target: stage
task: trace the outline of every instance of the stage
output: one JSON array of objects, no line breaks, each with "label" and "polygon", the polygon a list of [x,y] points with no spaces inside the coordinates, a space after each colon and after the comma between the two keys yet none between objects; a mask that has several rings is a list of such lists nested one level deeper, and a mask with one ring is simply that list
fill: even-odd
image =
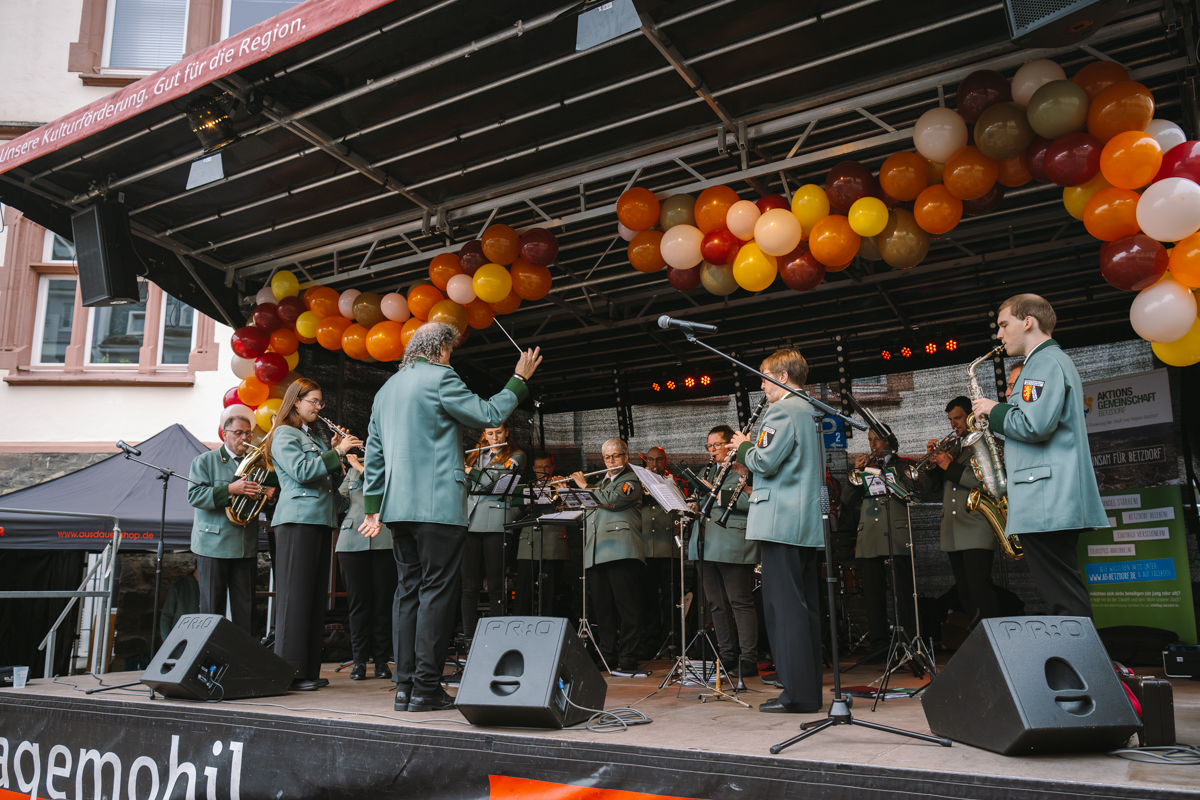
[{"label": "stage", "polygon": [[[894,798],[905,796],[952,798],[1169,798],[1200,794],[1200,768],[1139,763],[1105,755],[1005,757],[959,744],[946,748],[856,727],[834,727],[772,757],[767,748],[794,735],[800,722],[820,715],[763,714],[756,707],[778,691],[752,678],[742,696],[754,709],[726,701],[699,703],[700,687],[670,687],[653,694],[670,663],[662,660],[648,679],[609,678],[607,708],[631,704],[654,719],[653,723],[611,733],[471,727],[455,712],[393,713],[391,683],[380,680],[353,681],[327,663],[328,688],[261,700],[209,703],[156,699],[129,690],[86,695],[98,682],[89,676],[33,681],[26,688],[0,691],[0,779],[0,798],[55,797],[77,783],[86,788],[99,770],[104,789],[95,796],[134,798],[401,798],[630,798],[652,796],[699,798]],[[853,711],[862,719],[928,733],[919,698],[887,700],[872,714],[869,701],[856,698]],[[1175,717],[1179,742],[1200,742],[1200,682],[1174,680]],[[844,675],[844,686],[865,684],[881,675],[878,667],[859,667]],[[105,674],[106,685],[138,679],[139,673]],[[586,791],[555,788],[553,783],[590,788]],[[120,790],[109,791],[115,767]],[[910,675],[895,684],[918,685]],[[194,796],[187,786],[194,775]]]}]

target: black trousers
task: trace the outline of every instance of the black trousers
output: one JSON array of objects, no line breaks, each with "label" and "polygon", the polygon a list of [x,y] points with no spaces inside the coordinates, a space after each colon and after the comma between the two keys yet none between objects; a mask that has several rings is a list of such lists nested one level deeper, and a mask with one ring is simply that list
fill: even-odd
[{"label": "black trousers", "polygon": [[643,599],[641,629],[638,650],[651,658],[655,656],[671,630],[671,615],[678,600],[672,598],[673,574],[678,574],[678,561],[670,557],[647,558],[643,581],[644,595]]},{"label": "black trousers", "polygon": [[503,616],[504,572],[504,532],[473,532],[467,531],[461,562],[461,568],[463,635],[468,638],[473,637],[480,616],[478,608],[480,596],[483,589],[483,580],[486,573],[488,598],[488,616]]},{"label": "black trousers", "polygon": [[[870,637],[869,647],[873,651],[888,646],[891,635],[891,619],[888,614],[887,604],[891,577],[891,567],[887,564],[888,556],[858,559],[863,585],[864,603]],[[915,635],[915,611],[913,601],[912,562],[909,556],[895,556],[895,568],[898,585],[896,591],[900,621],[909,637]]]},{"label": "black trousers", "polygon": [[331,560],[332,528],[326,526],[287,523],[276,526],[277,546],[276,578],[277,582],[277,599],[275,653],[296,668],[296,680],[319,679],[325,630],[325,617],[328,604],[328,584]]},{"label": "black trousers", "polygon": [[1093,617],[1093,613],[1088,592],[1080,574],[1076,549],[1079,530],[1032,533],[1020,536],[1020,541],[1035,584],[1048,608],[1048,613],[1052,615]]},{"label": "black trousers", "polygon": [[253,610],[257,559],[253,557],[245,558],[218,558],[196,555],[198,577],[200,613],[225,615],[227,607],[227,592],[230,615],[234,624],[253,638]]},{"label": "black trousers", "polygon": [[408,689],[416,696],[431,696],[438,692],[455,620],[455,607],[461,592],[461,566],[467,533],[466,527],[424,522],[396,522],[387,524],[393,536],[393,550],[399,575],[393,606],[393,631],[396,665],[394,676],[398,689]]},{"label": "black trousers", "polygon": [[596,623],[595,637],[598,648],[610,669],[636,664],[636,651],[640,635],[640,624],[643,594],[644,564],[636,559],[621,559],[595,565],[587,570],[588,590],[592,601],[591,614]]},{"label": "black trousers", "polygon": [[538,571],[539,560],[519,559],[517,563],[516,603],[514,611],[517,616],[555,616],[555,602],[561,565],[567,562],[561,560],[545,559],[541,562],[543,566],[541,581],[541,609],[538,608],[538,589],[535,583]]},{"label": "black trousers", "polygon": [[823,703],[823,663],[819,595],[819,564],[823,553],[821,549],[763,541],[761,545],[762,565],[762,591],[766,621],[778,678],[784,689],[778,700],[785,704],[799,704],[805,711],[816,711]]},{"label": "black trousers", "polygon": [[[717,639],[720,660],[731,670],[737,667],[739,659],[757,667],[758,621],[753,595],[754,565],[713,562],[703,562],[704,591]],[[756,674],[745,669],[742,674]]]},{"label": "black trousers", "polygon": [[397,567],[394,555],[390,550],[338,552],[338,562],[346,584],[351,642],[354,663],[363,664],[373,658],[376,664],[386,664],[392,657],[392,606],[398,581]]},{"label": "black trousers", "polygon": [[995,550],[985,549],[967,549],[969,550],[951,551],[946,554],[950,562],[960,601],[967,616],[973,624],[979,620],[999,616],[998,602],[992,578],[992,570],[995,554]]}]

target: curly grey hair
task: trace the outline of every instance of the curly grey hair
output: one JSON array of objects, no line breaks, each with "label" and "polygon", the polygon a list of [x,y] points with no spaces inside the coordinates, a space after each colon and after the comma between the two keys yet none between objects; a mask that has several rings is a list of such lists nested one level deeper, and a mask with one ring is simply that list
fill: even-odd
[{"label": "curly grey hair", "polygon": [[418,328],[410,340],[405,350],[401,369],[407,368],[416,362],[417,358],[423,358],[430,363],[440,363],[442,350],[453,347],[460,336],[459,331],[454,326],[439,322],[426,322]]}]

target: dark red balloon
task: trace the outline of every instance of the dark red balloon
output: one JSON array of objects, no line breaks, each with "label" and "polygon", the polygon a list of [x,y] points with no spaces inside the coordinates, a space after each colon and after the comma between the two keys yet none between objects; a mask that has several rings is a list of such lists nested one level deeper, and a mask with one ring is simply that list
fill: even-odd
[{"label": "dark red balloon", "polygon": [[842,214],[847,214],[855,201],[868,196],[877,196],[880,189],[876,179],[865,166],[858,162],[848,161],[837,164],[828,174],[825,185],[826,192],[831,206]]},{"label": "dark red balloon", "polygon": [[1161,167],[1153,182],[1172,177],[1181,177],[1200,183],[1200,141],[1187,141],[1172,148],[1163,155]]},{"label": "dark red balloon", "polygon": [[959,84],[956,95],[956,110],[968,125],[970,129],[986,109],[998,103],[1012,101],[1010,84],[1002,74],[991,70],[979,70],[969,75]]},{"label": "dark red balloon", "polygon": [[992,189],[980,197],[970,201],[963,201],[963,211],[965,215],[974,216],[990,213],[998,208],[1004,197],[1005,187],[997,181]]},{"label": "dark red balloon", "polygon": [[689,269],[678,269],[668,266],[667,271],[667,277],[672,286],[681,291],[690,291],[695,289],[701,285],[701,278],[700,274],[701,270],[699,266]]},{"label": "dark red balloon", "polygon": [[457,347],[461,347],[468,340],[470,333],[470,328],[468,327],[463,330],[460,336],[456,340],[454,346]]},{"label": "dark red balloon", "polygon": [[223,407],[229,407],[229,406],[242,403],[238,395],[239,386],[234,386],[226,392],[223,398]]},{"label": "dark red balloon", "polygon": [[1105,280],[1114,287],[1126,291],[1139,291],[1157,282],[1167,270],[1169,258],[1168,253],[1161,243],[1144,234],[1139,233],[1119,238],[1102,246],[1100,252],[1101,273]]},{"label": "dark red balloon", "polygon": [[778,257],[778,265],[780,276],[788,287],[799,292],[810,291],[820,285],[825,277],[826,267],[814,258],[807,242],[802,241],[794,250],[783,256]]},{"label": "dark red balloon", "polygon": [[1044,162],[1046,151],[1053,142],[1049,139],[1036,135],[1026,151],[1026,167],[1036,181],[1043,182],[1051,182],[1044,169]]},{"label": "dark red balloon", "polygon": [[554,262],[559,250],[559,245],[555,236],[547,230],[542,228],[532,228],[519,238],[519,251],[522,258],[536,266],[544,267]]},{"label": "dark red balloon", "polygon": [[892,197],[880,187],[878,192],[875,196],[883,202],[889,209],[901,206],[903,202]]},{"label": "dark red balloon", "polygon": [[269,352],[261,355],[256,358],[254,367],[255,375],[261,382],[271,385],[279,383],[285,379],[289,370],[285,358],[277,353]]},{"label": "dark red balloon", "polygon": [[790,203],[782,196],[778,194],[769,194],[760,198],[756,203],[759,210],[760,214],[772,209],[779,209],[790,210]]},{"label": "dark red balloon", "polygon": [[732,262],[741,246],[741,242],[728,229],[722,228],[708,232],[704,237],[701,244],[701,252],[703,260],[714,265],[725,265]]},{"label": "dark red balloon", "polygon": [[255,327],[259,328],[269,333],[285,326],[277,311],[277,304],[271,303],[263,303],[256,306],[252,313],[252,321]]},{"label": "dark red balloon", "polygon": [[1060,186],[1067,187],[1078,186],[1090,180],[1099,172],[1101,153],[1104,145],[1095,137],[1087,133],[1077,132],[1067,134],[1053,141],[1046,150],[1043,165],[1045,173],[1052,182]]},{"label": "dark red balloon", "polygon": [[293,327],[299,316],[307,310],[303,301],[299,297],[293,296],[284,298],[279,301],[277,308],[277,314],[284,324],[288,327]]},{"label": "dark red balloon", "polygon": [[473,277],[478,268],[484,264],[488,263],[488,259],[483,252],[481,240],[472,240],[463,245],[458,254],[460,259],[460,265],[464,273],[469,276]]},{"label": "dark red balloon", "polygon": [[234,353],[240,357],[253,359],[265,353],[270,343],[269,332],[261,328],[250,326],[246,326],[235,330],[231,338],[231,347]]}]

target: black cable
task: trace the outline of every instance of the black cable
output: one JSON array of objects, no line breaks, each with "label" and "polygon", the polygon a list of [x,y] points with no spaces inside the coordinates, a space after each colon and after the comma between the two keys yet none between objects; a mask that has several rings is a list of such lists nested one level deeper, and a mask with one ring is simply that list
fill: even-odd
[{"label": "black cable", "polygon": [[1132,748],[1122,748],[1109,752],[1107,755],[1145,763],[1173,765],[1200,765],[1200,746],[1195,745],[1177,744],[1176,745]]}]

